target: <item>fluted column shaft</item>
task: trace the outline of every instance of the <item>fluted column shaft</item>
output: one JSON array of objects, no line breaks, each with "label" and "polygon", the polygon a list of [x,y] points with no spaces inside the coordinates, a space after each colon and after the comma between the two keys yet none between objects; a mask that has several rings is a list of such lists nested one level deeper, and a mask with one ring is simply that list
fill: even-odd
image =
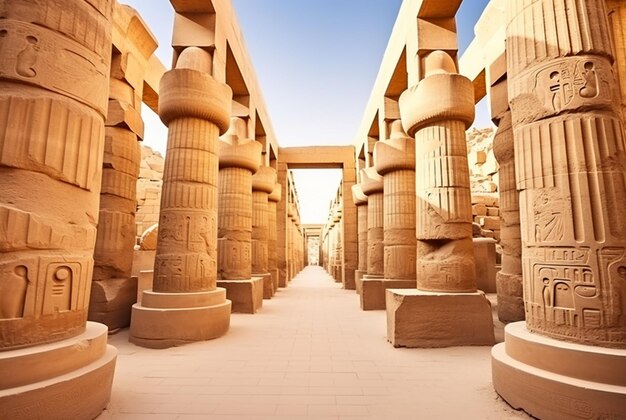
[{"label": "fluted column shaft", "polygon": [[[527,327],[532,331],[563,340],[609,347],[626,348],[626,287],[626,165],[626,157],[620,93],[613,66],[613,54],[604,0],[575,1],[571,0],[515,0],[508,3],[509,23],[507,32],[509,95],[514,128],[517,188],[520,194],[522,254]],[[538,23],[529,27],[529,20]]]},{"label": "fluted column shaft", "polygon": [[104,123],[107,110],[111,52],[111,1],[76,1],[61,13],[55,1],[3,2],[0,8],[0,327],[0,351],[63,340],[85,332],[94,262],[93,258],[99,210],[104,142]]}]

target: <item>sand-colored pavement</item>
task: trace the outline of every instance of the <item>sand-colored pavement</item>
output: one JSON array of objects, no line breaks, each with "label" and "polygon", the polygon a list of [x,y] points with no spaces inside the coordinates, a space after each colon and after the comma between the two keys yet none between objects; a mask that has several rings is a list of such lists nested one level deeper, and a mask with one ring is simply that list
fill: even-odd
[{"label": "sand-colored pavement", "polygon": [[220,339],[163,350],[144,349],[128,343],[128,330],[110,337],[110,343],[120,349],[111,402],[99,419],[150,419],[159,420],[311,418],[327,419],[360,418],[384,419],[513,419],[529,417],[514,410],[499,398],[491,386],[490,347],[435,349],[394,349],[386,340],[386,311],[360,311],[356,292],[343,290],[320,267],[308,267],[270,301],[265,300],[263,309],[256,315],[232,314],[230,333]]}]

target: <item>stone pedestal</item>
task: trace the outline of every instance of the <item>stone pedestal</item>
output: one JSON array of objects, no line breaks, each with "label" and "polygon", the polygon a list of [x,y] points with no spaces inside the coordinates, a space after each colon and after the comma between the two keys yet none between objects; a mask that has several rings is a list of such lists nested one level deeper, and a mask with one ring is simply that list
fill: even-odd
[{"label": "stone pedestal", "polygon": [[543,419],[558,418],[576,418],[585,419],[594,418],[615,419],[626,418],[626,350],[621,350],[564,342],[528,332],[524,321],[507,325],[505,329],[505,343],[498,344],[492,350],[492,367],[493,383],[499,394],[516,409],[522,409],[534,417]]},{"label": "stone pedestal", "polygon": [[260,169],[262,145],[254,140],[247,138],[247,124],[245,120],[236,117],[231,119],[229,131],[219,141],[219,175],[218,198],[219,205],[218,226],[218,277],[217,286],[226,289],[227,297],[232,303],[232,312],[253,313],[263,306],[262,278],[252,277],[252,176]]},{"label": "stone pedestal", "polygon": [[161,348],[193,341],[211,339],[223,335],[229,328],[231,305],[224,289],[216,287],[217,270],[218,136],[226,132],[230,124],[232,92],[229,87],[216,81],[211,75],[213,57],[201,48],[189,47],[181,52],[175,68],[164,75],[161,81],[159,108],[160,117],[169,129],[157,247],[155,262],[153,290],[144,291],[141,304],[133,305],[130,341],[141,346]]},{"label": "stone pedestal", "polygon": [[244,313],[253,314],[262,308],[264,296],[264,279],[261,277],[254,277],[249,280],[218,280],[218,286],[225,289],[227,294],[227,298],[232,302],[232,313]]},{"label": "stone pedestal", "polygon": [[50,344],[0,352],[0,417],[4,419],[33,419],[37,418],[56,419],[94,419],[105,409],[108,402],[113,380],[117,351],[113,346],[107,345],[107,326],[87,321],[86,330],[80,335]]},{"label": "stone pedestal", "polygon": [[386,294],[387,320],[387,338],[394,347],[428,348],[435,347],[468,346],[484,346],[493,345],[495,340],[494,336],[492,315],[490,303],[482,292],[464,293],[452,293],[428,292],[415,289],[387,289]]},{"label": "stone pedestal", "polygon": [[474,116],[473,86],[468,79],[457,74],[455,63],[445,51],[434,51],[425,58],[425,77],[417,86],[404,92],[400,99],[400,109],[403,123],[407,133],[415,136],[416,162],[417,224],[417,290],[387,290],[388,340],[395,346],[418,347],[478,345],[492,345],[495,341],[490,303],[484,294],[476,289],[475,265],[472,241],[472,213],[465,131],[472,123]]}]

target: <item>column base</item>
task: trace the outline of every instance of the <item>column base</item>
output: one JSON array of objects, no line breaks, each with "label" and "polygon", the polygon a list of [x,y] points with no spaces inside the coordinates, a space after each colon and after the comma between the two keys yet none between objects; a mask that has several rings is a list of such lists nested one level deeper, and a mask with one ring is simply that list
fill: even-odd
[{"label": "column base", "polygon": [[94,419],[105,409],[110,397],[116,361],[117,351],[113,346],[107,345],[107,326],[87,321],[85,332],[79,336],[53,343],[14,350],[0,352],[0,417],[15,420],[43,418],[52,420],[73,419]]},{"label": "column base", "polygon": [[356,293],[360,295],[361,294],[362,286],[362,279],[367,273],[366,271],[362,270],[355,270],[355,287]]},{"label": "column base", "polygon": [[148,290],[144,291],[141,303],[133,305],[129,341],[139,346],[151,348],[165,348],[182,345],[193,342],[212,339],[222,336],[228,331],[230,323],[231,303],[226,297],[226,289],[218,288],[212,291],[192,293],[159,293]]},{"label": "column base", "polygon": [[528,332],[525,322],[518,322],[505,326],[505,342],[497,345],[492,349],[492,372],[494,388],[503,399],[516,409],[521,409],[538,418],[577,418],[584,419],[597,418],[611,419],[626,418],[626,351],[564,342]]},{"label": "column base", "polygon": [[131,277],[129,278],[116,278],[92,282],[88,318],[91,321],[101,323],[107,325],[110,334],[114,333],[130,325],[131,308],[136,302],[138,277]]},{"label": "column base", "polygon": [[254,279],[257,277],[262,279],[263,283],[263,299],[270,299],[274,296],[275,292],[273,281],[271,273],[253,273],[252,275]]},{"label": "column base", "polygon": [[494,327],[493,323],[491,305],[485,294],[479,291],[472,293],[448,293],[428,292],[415,289],[387,289],[386,294],[387,316],[387,338],[394,347],[427,348],[461,346],[492,346],[495,342]]},{"label": "column base", "polygon": [[362,310],[382,310],[386,309],[386,289],[416,289],[416,280],[387,279],[367,275],[362,278],[361,282],[360,305]]},{"label": "column base", "polygon": [[242,313],[253,314],[263,307],[263,279],[260,277],[252,277],[254,278],[243,280],[217,280],[217,287],[226,289],[226,298],[231,301],[232,305],[231,309],[232,313]]}]

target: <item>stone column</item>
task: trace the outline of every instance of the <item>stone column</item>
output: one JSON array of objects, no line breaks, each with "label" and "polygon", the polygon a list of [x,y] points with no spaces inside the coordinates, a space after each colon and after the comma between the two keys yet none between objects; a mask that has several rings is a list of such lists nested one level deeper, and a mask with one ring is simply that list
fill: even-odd
[{"label": "stone column", "polygon": [[275,292],[272,278],[269,268],[268,250],[269,230],[269,196],[274,190],[276,184],[277,178],[276,170],[270,167],[261,167],[257,173],[252,177],[252,272],[254,277],[263,277],[263,299],[271,299]]},{"label": "stone column", "polygon": [[396,347],[442,347],[464,345],[489,345],[495,342],[490,302],[482,292],[477,292],[472,239],[472,217],[465,131],[474,120],[474,103],[473,86],[468,79],[457,74],[454,60],[444,51],[434,51],[424,59],[425,78],[415,87],[404,92],[400,99],[400,108],[403,124],[408,134],[415,137],[416,158],[417,226],[417,290],[387,289],[388,340]]},{"label": "stone column", "polygon": [[138,18],[137,12],[128,6],[118,5],[115,30],[119,31],[118,37],[123,37],[123,51],[114,53],[112,58],[108,113],[105,131],[105,146],[97,239],[94,254],[94,272],[90,295],[89,320],[106,324],[111,333],[129,325],[132,305],[136,302],[137,290],[137,277],[131,277],[136,232],[135,213],[137,205],[136,189],[141,157],[139,141],[143,138],[144,125],[141,116],[144,74],[148,61],[158,44],[145,26],[135,26]]},{"label": "stone column", "polygon": [[[507,30],[509,97],[515,141],[516,177],[521,212],[522,260],[526,322],[509,324],[505,331],[505,342],[492,350],[494,387],[506,401],[540,418],[615,418],[626,417],[626,317],[626,150],[620,92],[613,67],[613,54],[605,4],[602,0],[579,2],[558,0],[528,1],[508,1],[509,23]],[[540,5],[544,14],[533,13]]]},{"label": "stone column", "polygon": [[159,115],[169,130],[164,174],[153,289],[144,291],[141,303],[133,306],[130,341],[145,347],[162,348],[219,337],[227,332],[230,320],[231,302],[226,299],[226,289],[216,287],[217,269],[217,215],[218,195],[217,186],[219,165],[218,150],[219,135],[226,132],[230,124],[232,92],[229,86],[218,82],[212,77],[212,54],[196,47],[188,47],[180,53],[175,69],[164,74],[160,86]]},{"label": "stone column", "polygon": [[229,130],[219,141],[218,226],[218,277],[217,286],[225,288],[227,297],[232,303],[232,312],[253,313],[262,307],[263,299],[263,278],[251,276],[252,218],[252,176],[259,170],[261,163],[262,145],[254,140],[247,138],[247,124],[243,119],[234,117],[231,121]]},{"label": "stone column", "polygon": [[117,351],[107,344],[107,326],[87,321],[89,297],[94,264],[93,257],[98,219],[104,145],[104,123],[107,112],[111,51],[111,29],[112,1],[75,1],[60,10],[58,2],[44,0],[36,2],[2,2],[0,9],[0,379],[0,416],[9,419],[47,418],[52,412],[58,418],[96,418],[105,407],[110,396]]},{"label": "stone column", "polygon": [[368,234],[368,254],[367,278],[376,277],[382,278],[384,274],[384,239],[383,212],[384,202],[383,191],[384,185],[382,177],[376,173],[375,168],[371,167],[361,171],[361,187],[364,193],[368,198],[368,216],[367,220]]},{"label": "stone column", "polygon": [[289,224],[288,209],[289,205],[288,201],[289,195],[289,172],[286,164],[278,162],[277,178],[281,193],[281,200],[277,204],[277,263],[279,288],[283,288],[288,286],[288,258]]},{"label": "stone column", "polygon": [[278,291],[280,285],[279,281],[278,256],[278,231],[277,224],[278,206],[281,201],[282,195],[281,185],[276,183],[272,192],[268,197],[268,224],[269,228],[268,241],[268,265],[275,291]]},{"label": "stone column", "polygon": [[508,110],[499,121],[498,130],[493,141],[494,153],[500,166],[499,176],[501,234],[500,244],[502,248],[502,256],[501,269],[496,275],[496,282],[498,301],[498,316],[500,321],[506,323],[524,320],[524,312],[522,276],[520,218],[519,195],[516,188],[515,173],[515,162],[513,136],[511,124],[511,114]]},{"label": "stone column", "polygon": [[360,184],[355,184],[352,188],[353,200],[357,208],[358,243],[358,269],[355,273],[356,292],[360,295],[362,288],[362,277],[367,274],[367,264],[368,242],[367,236],[368,232],[367,225],[368,201],[367,197],[363,192]]},{"label": "stone column", "polygon": [[384,191],[383,195],[384,257],[383,263],[384,269],[384,278],[378,279],[369,279],[362,283],[362,309],[385,309],[386,303],[385,290],[389,288],[416,288],[416,254],[415,171],[415,140],[407,136],[402,127],[401,120],[392,122],[390,139],[377,142],[374,149],[375,168],[378,174],[383,177]]},{"label": "stone column", "polygon": [[295,262],[294,264],[295,254],[294,247],[295,243],[294,238],[295,232],[295,206],[292,201],[288,205],[287,219],[288,229],[288,250],[287,254],[288,256],[287,265],[288,269],[287,274],[287,281],[290,282],[295,275]]}]

